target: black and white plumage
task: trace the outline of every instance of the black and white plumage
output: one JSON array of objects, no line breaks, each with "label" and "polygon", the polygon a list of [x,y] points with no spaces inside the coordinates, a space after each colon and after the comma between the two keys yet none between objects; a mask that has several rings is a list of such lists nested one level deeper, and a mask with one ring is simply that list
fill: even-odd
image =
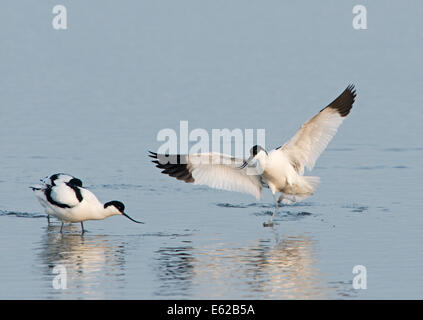
[{"label": "black and white plumage", "polygon": [[[154,158],[153,162],[163,173],[189,183],[207,185],[213,188],[249,193],[257,198],[261,198],[263,186],[270,188],[274,197],[280,192],[279,202],[289,203],[301,200],[313,194],[319,182],[319,177],[304,176],[304,169],[312,170],[316,161],[336,133],[338,128],[349,113],[355,100],[356,92],[353,85],[350,85],[333,101],[313,117],[303,124],[296,134],[287,142],[283,146],[268,152],[260,146],[255,146],[251,149],[249,158],[245,160],[218,153],[206,153],[183,155],[168,155],[158,154],[150,151],[150,157]],[[277,202],[274,210],[277,211]]]},{"label": "black and white plumage", "polygon": [[41,185],[35,185],[31,187],[35,195],[48,214],[57,218],[63,222],[75,223],[80,221],[82,228],[82,232],[84,232],[83,221],[90,220],[101,220],[113,215],[122,215],[137,223],[143,223],[133,219],[124,212],[125,207],[123,203],[118,201],[112,201],[102,204],[92,192],[87,189],[82,187],[82,181],[69,175],[60,174],[59,176],[53,175],[47,178],[45,183]]},{"label": "black and white plumage", "polygon": [[261,196],[262,182],[259,175],[249,175],[247,170],[241,170],[237,168],[243,164],[243,159],[241,159],[214,152],[210,153],[170,156],[156,153],[150,151],[150,157],[155,158],[152,162],[156,163],[157,168],[162,169],[162,173],[167,174],[170,176],[188,183],[207,185],[213,188],[248,193],[253,195],[259,199]]},{"label": "black and white plumage", "polygon": [[[39,180],[43,183],[41,185],[37,185],[31,186],[34,192],[38,189],[39,190],[48,187],[60,186],[62,184],[67,184],[70,188],[82,187],[82,182],[80,179],[68,174],[62,173],[57,173],[43,178]],[[37,197],[41,205],[45,208],[47,215],[48,222],[50,222],[50,209],[48,204],[41,197]],[[46,195],[53,203],[55,201],[51,197],[50,193],[51,191],[51,187]],[[78,193],[77,189],[74,190]]]},{"label": "black and white plumage", "polygon": [[82,187],[82,182],[80,179],[68,174],[62,173],[59,173],[48,176],[42,179],[40,179],[40,181],[47,185],[54,186],[58,185],[62,183],[66,183],[80,187]]}]

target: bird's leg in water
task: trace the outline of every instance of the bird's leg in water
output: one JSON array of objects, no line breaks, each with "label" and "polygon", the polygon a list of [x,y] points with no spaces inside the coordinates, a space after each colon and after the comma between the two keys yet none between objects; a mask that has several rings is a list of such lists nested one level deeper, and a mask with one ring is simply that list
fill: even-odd
[{"label": "bird's leg in water", "polygon": [[50,223],[50,216],[48,213],[47,216],[48,226]]},{"label": "bird's leg in water", "polygon": [[275,208],[273,213],[271,217],[271,221],[270,219],[271,223],[273,221],[273,217],[274,217],[279,207],[278,204],[278,200],[277,202],[276,198],[274,194],[273,196],[275,203]]},{"label": "bird's leg in water", "polygon": [[263,222],[263,226],[266,227],[271,227],[275,224],[273,224],[273,219],[278,209],[278,202],[274,193],[273,196],[275,203],[275,208],[273,213],[269,221],[270,222],[264,223]]},{"label": "bird's leg in water", "polygon": [[59,232],[62,233],[63,229],[63,227],[64,223],[62,221],[61,227]]},{"label": "bird's leg in water", "polygon": [[293,188],[292,184],[289,184],[290,188],[293,198],[293,202],[295,203],[296,202],[295,193],[293,189]]},{"label": "bird's leg in water", "polygon": [[84,225],[83,227],[83,223],[81,220],[81,225],[82,231],[81,235],[83,235],[85,232]]}]

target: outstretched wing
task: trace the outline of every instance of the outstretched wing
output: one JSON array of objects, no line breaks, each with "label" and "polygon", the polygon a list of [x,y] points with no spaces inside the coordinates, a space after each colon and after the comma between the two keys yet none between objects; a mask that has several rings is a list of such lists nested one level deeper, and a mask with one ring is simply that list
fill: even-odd
[{"label": "outstretched wing", "polygon": [[241,169],[237,168],[243,164],[243,160],[218,153],[205,153],[185,155],[168,155],[158,154],[150,151],[150,157],[155,158],[152,162],[156,163],[156,167],[163,170],[161,172],[177,179],[190,183],[202,185],[206,185],[213,188],[252,194],[257,198],[261,198],[262,183],[259,175],[252,175],[248,167]]},{"label": "outstretched wing", "polygon": [[349,113],[356,97],[356,92],[353,85],[349,85],[341,95],[316,115],[303,124],[297,133],[285,144],[279,150],[287,156],[294,167],[300,174],[304,174],[304,167],[311,171],[314,166],[316,161],[336,133],[338,128]]}]

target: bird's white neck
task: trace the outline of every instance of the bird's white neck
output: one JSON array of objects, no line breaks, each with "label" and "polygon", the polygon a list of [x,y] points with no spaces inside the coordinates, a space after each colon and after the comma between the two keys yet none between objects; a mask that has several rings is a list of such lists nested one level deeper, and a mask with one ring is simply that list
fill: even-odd
[{"label": "bird's white neck", "polygon": [[106,208],[105,209],[103,205],[100,205],[93,213],[92,211],[92,215],[91,219],[96,220],[101,220],[114,215],[118,215],[121,213],[115,208],[110,206]]},{"label": "bird's white neck", "polygon": [[265,169],[267,164],[268,156],[266,152],[262,150],[256,155],[254,159],[257,161],[256,168],[257,171],[261,173],[263,173]]},{"label": "bird's white neck", "polygon": [[103,207],[102,212],[103,216],[106,217],[112,216],[115,215],[119,215],[121,214],[116,208],[112,206],[109,206],[106,208]]},{"label": "bird's white neck", "polygon": [[264,151],[262,150],[256,155],[255,159],[259,162],[262,167],[264,167],[264,165],[265,165],[268,158],[268,154]]}]

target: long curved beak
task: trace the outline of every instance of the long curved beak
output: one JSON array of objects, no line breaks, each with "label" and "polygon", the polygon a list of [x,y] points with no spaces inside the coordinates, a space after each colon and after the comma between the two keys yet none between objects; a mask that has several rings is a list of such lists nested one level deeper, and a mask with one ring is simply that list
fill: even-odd
[{"label": "long curved beak", "polygon": [[132,221],[137,223],[144,224],[144,222],[142,222],[135,220],[125,213],[122,212],[122,215],[126,217]]},{"label": "long curved beak", "polygon": [[247,160],[246,159],[242,165],[238,167],[238,169],[242,169],[246,167],[253,158],[251,155]]}]

